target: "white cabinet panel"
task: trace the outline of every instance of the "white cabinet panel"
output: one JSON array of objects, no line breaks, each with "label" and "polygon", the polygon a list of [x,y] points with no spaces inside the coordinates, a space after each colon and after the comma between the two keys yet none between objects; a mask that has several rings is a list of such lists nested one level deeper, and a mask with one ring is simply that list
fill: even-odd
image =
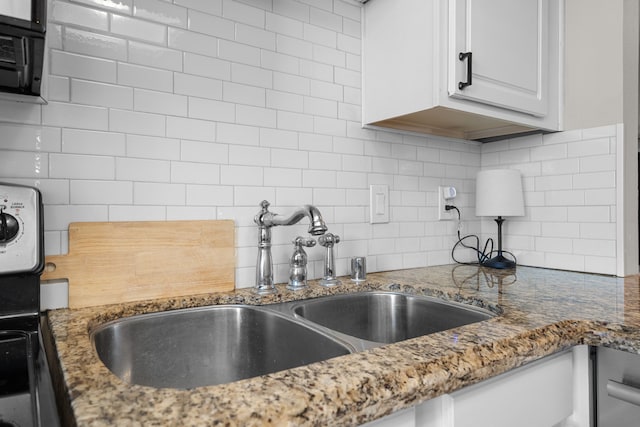
[{"label": "white cabinet panel", "polygon": [[[548,68],[549,56],[548,41],[549,9],[547,0],[497,0],[485,1],[463,0],[450,0],[449,53],[449,94],[454,97],[476,101],[538,116],[546,116],[548,109]],[[470,60],[472,65],[472,84],[461,87],[460,82],[468,82],[469,77],[468,72]],[[460,59],[460,53],[472,53],[472,59],[466,58]]]},{"label": "white cabinet panel", "polygon": [[522,369],[510,375],[506,375],[462,390],[452,394],[452,399],[453,427],[476,427],[480,425],[490,425],[494,427],[551,427],[570,416],[573,411],[573,384],[572,353],[565,353],[542,363]]}]

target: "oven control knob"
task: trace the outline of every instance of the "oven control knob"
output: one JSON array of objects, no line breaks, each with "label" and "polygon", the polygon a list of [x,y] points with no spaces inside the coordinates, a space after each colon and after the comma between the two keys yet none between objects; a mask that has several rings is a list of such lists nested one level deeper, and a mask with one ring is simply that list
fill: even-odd
[{"label": "oven control knob", "polygon": [[5,243],[9,242],[14,239],[17,235],[19,231],[19,225],[17,219],[13,216],[9,214],[0,212],[0,243]]}]

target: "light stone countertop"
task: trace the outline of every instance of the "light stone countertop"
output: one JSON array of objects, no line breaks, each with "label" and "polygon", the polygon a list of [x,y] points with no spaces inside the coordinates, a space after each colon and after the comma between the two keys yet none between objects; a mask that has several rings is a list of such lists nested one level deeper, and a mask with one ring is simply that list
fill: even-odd
[{"label": "light stone countertop", "polygon": [[[56,364],[51,368],[60,372],[62,380],[57,386],[65,424],[84,426],[198,426],[213,425],[246,426],[282,425],[295,426],[357,425],[491,377],[578,344],[602,345],[640,354],[640,281],[638,276],[620,278],[518,266],[515,271],[502,271],[462,265],[447,265],[434,267],[369,274],[365,284],[356,285],[342,277],[343,285],[328,289],[311,282],[309,289],[292,293],[279,284],[277,294],[259,297],[246,288],[229,292],[69,310],[54,310],[47,314]],[[493,319],[288,370],[223,385],[201,387],[190,390],[160,389],[128,384],[113,375],[99,360],[89,338],[89,330],[104,322],[136,314],[216,304],[265,304],[373,289],[400,291],[467,303],[501,313]]]}]

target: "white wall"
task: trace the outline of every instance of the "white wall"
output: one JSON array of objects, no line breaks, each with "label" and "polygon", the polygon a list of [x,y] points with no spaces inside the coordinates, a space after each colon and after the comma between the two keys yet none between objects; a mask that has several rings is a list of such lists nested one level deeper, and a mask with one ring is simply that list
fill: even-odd
[{"label": "white wall", "polygon": [[[90,0],[55,0],[50,3],[48,37],[50,66],[48,106],[0,101],[0,180],[39,186],[45,201],[46,254],[67,253],[67,224],[77,221],[232,219],[236,222],[237,255],[236,286],[245,287],[254,285],[257,234],[253,219],[261,199],[268,199],[276,213],[285,214],[301,204],[317,204],[332,231],[343,238],[337,249],[338,274],[346,274],[349,256],[366,255],[370,272],[449,263],[456,223],[437,221],[437,185],[455,185],[465,225],[464,233],[478,232],[480,225],[473,212],[474,177],[480,167],[508,166],[522,168],[526,175],[528,218],[506,223],[506,246],[515,250],[522,264],[610,273],[611,253],[599,251],[601,238],[607,246],[614,237],[606,230],[612,219],[581,217],[579,212],[615,209],[608,193],[592,199],[601,189],[594,183],[583,189],[582,209],[558,202],[560,192],[576,190],[582,174],[610,172],[609,156],[615,149],[616,127],[487,144],[362,129],[360,125],[360,4],[350,0],[121,0],[113,2]],[[573,152],[582,139],[586,146],[610,147],[604,155],[606,171],[571,170],[572,187],[565,189],[561,171],[557,181],[546,178],[547,171],[565,157],[550,154],[561,148],[573,167],[598,168],[598,159]],[[276,282],[286,282],[292,239],[307,229],[303,226],[274,228]],[[390,187],[391,223],[369,225],[368,197],[370,184],[386,184]],[[548,251],[553,229],[565,221],[580,234],[567,238],[571,245]],[[309,249],[310,277],[321,276],[322,248]],[[52,306],[64,304],[64,287],[49,284],[44,293]],[[558,203],[563,217],[553,216]]]}]

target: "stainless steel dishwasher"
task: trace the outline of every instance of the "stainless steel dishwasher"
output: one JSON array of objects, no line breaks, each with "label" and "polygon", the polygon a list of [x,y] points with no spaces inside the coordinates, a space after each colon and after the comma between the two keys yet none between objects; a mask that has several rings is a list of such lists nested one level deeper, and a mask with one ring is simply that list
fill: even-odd
[{"label": "stainless steel dishwasher", "polygon": [[633,427],[640,426],[640,355],[603,347],[598,347],[597,352],[597,407],[596,414],[598,427]]}]

